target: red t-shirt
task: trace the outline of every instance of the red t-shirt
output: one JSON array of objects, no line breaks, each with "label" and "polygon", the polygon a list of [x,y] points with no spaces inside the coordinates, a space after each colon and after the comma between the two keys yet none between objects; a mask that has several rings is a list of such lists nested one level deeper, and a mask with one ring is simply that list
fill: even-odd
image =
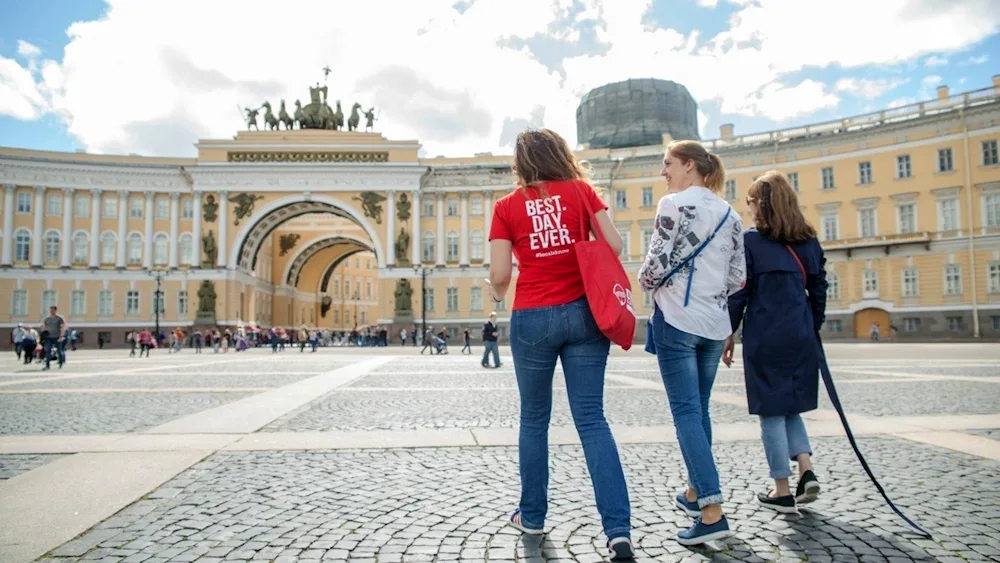
[{"label": "red t-shirt", "polygon": [[587,197],[591,208],[595,213],[608,208],[590,185],[577,180],[547,182],[543,187],[545,196],[538,188],[517,189],[495,203],[489,239],[511,240],[519,271],[517,282],[513,310],[560,305],[574,301],[585,294],[583,283],[573,244],[579,241],[588,240],[590,231],[586,207],[580,197]]}]

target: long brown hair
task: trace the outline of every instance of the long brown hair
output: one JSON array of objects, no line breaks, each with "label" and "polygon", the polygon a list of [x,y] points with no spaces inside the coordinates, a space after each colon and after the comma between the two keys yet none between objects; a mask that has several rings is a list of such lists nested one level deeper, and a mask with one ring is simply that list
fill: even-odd
[{"label": "long brown hair", "polygon": [[563,137],[548,128],[533,130],[526,130],[519,134],[516,140],[513,170],[518,187],[524,188],[531,187],[541,188],[543,182],[559,180],[578,180],[589,181],[589,171],[576,157]]},{"label": "long brown hair", "polygon": [[716,155],[707,151],[700,142],[689,140],[671,142],[667,148],[668,154],[681,160],[682,164],[693,160],[697,171],[703,178],[705,187],[716,193],[722,192],[725,179],[725,170],[721,159]]},{"label": "long brown hair", "polygon": [[796,194],[785,175],[776,169],[765,173],[752,183],[748,190],[747,202],[757,202],[758,212],[754,218],[757,230],[767,238],[784,243],[802,242],[816,237],[816,230],[805,219],[801,211]]}]

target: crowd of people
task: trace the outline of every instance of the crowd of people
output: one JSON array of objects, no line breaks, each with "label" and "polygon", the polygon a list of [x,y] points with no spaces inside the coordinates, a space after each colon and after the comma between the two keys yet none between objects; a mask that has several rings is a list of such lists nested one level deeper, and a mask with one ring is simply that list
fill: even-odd
[{"label": "crowd of people", "polygon": [[[820,352],[818,333],[825,317],[826,283],[823,252],[813,227],[804,220],[794,191],[781,171],[770,171],[755,179],[746,197],[756,228],[745,230],[741,217],[720,194],[726,178],[721,160],[695,141],[675,141],[666,146],[661,173],[667,192],[659,202],[647,255],[636,276],[641,290],[652,294],[655,309],[650,319],[646,350],[656,355],[688,479],[688,487],[676,495],[675,506],[693,519],[675,538],[682,545],[696,545],[733,534],[723,508],[725,499],[712,450],[711,394],[719,363],[732,364],[735,332],[743,326],[742,351],[749,412],[759,416],[764,455],[775,485],[756,497],[761,507],[783,513],[816,499],[821,489],[811,463],[812,451],[801,413],[817,408]],[[494,302],[502,302],[512,281],[512,261],[517,261],[518,274],[510,324],[510,344],[520,401],[518,450],[521,490],[518,504],[509,517],[509,524],[525,534],[544,534],[549,497],[548,436],[556,362],[561,361],[572,415],[581,441],[611,559],[628,559],[634,555],[629,490],[617,446],[604,414],[604,383],[611,342],[596,322],[573,244],[593,238],[602,239],[619,255],[624,244],[585,168],[558,133],[544,129],[524,131],[516,138],[513,171],[518,188],[495,203],[490,235],[491,257],[488,282]],[[792,488],[790,460],[796,462],[798,480]]]}]

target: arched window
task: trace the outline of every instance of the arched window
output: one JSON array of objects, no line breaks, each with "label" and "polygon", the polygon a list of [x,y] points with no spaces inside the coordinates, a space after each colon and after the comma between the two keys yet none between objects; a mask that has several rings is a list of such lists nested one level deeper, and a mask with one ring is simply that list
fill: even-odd
[{"label": "arched window", "polygon": [[61,237],[59,231],[51,230],[45,233],[45,245],[44,262],[47,264],[58,264],[60,257],[60,247]]},{"label": "arched window", "polygon": [[473,230],[470,234],[470,252],[472,260],[483,260],[483,249],[484,241],[483,232],[479,230]]},{"label": "arched window", "polygon": [[459,236],[457,232],[452,231],[447,234],[447,255],[446,257],[447,261],[458,261],[459,257]]},{"label": "arched window", "polygon": [[30,231],[22,228],[15,232],[15,255],[14,260],[17,262],[27,262],[30,260],[31,242],[32,235]]},{"label": "arched window", "polygon": [[138,233],[132,233],[128,235],[127,244],[127,261],[129,265],[141,265],[142,261],[143,247],[143,241],[142,236]]},{"label": "arched window", "polygon": [[435,237],[434,233],[430,231],[426,231],[422,236],[422,258],[423,262],[433,262],[435,259]]},{"label": "arched window", "polygon": [[192,264],[194,258],[193,247],[193,236],[189,233],[185,233],[179,238],[180,252],[180,263],[183,265],[188,265]]},{"label": "arched window", "polygon": [[154,236],[154,264],[158,266],[165,266],[168,262],[168,235],[161,233]]},{"label": "arched window", "polygon": [[74,234],[73,239],[72,262],[75,264],[85,264],[88,260],[89,235],[85,232],[81,231]]},{"label": "arched window", "polygon": [[116,254],[117,238],[115,234],[111,232],[106,232],[101,235],[100,243],[101,245],[101,258],[100,262],[103,264],[112,264],[116,263]]}]

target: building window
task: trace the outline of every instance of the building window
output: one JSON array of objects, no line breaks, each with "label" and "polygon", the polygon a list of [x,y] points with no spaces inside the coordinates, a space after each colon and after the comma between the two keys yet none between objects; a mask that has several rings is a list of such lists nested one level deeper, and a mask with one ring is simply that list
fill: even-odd
[{"label": "building window", "polygon": [[334,310],[333,313],[333,322],[336,326],[340,324],[340,311],[338,310]]},{"label": "building window", "polygon": [[828,282],[827,297],[828,301],[840,301],[840,283],[839,278],[835,272],[827,272],[827,284]]},{"label": "building window", "polygon": [[130,208],[129,213],[130,218],[137,219],[141,219],[143,216],[143,207],[144,203],[142,199],[137,197],[132,197],[129,201]]},{"label": "building window", "polygon": [[946,318],[949,331],[957,332],[962,331],[964,327],[963,318],[959,316],[950,316]]},{"label": "building window", "polygon": [[470,290],[470,311],[483,311],[483,296],[481,287],[472,287]]},{"label": "building window", "polygon": [[790,184],[796,192],[799,192],[799,177],[798,172],[791,172],[786,175]]},{"label": "building window", "polygon": [[194,257],[193,237],[190,233],[186,233],[179,237],[180,255],[180,260],[182,265],[187,265],[191,263]]},{"label": "building window", "polygon": [[955,264],[950,264],[945,267],[945,294],[950,296],[961,295],[962,293],[962,288],[961,269],[959,265]]},{"label": "building window", "polygon": [[424,262],[433,262],[435,258],[435,236],[433,232],[427,231],[422,235],[422,258]]},{"label": "building window", "polygon": [[27,316],[27,309],[28,305],[27,290],[20,289],[22,290],[14,290],[12,294],[12,316],[19,317]]},{"label": "building window", "polygon": [[459,215],[459,209],[458,200],[454,198],[449,198],[446,203],[447,217],[455,217]]},{"label": "building window", "polygon": [[1000,316],[991,316],[992,328],[995,331],[1000,331]]},{"label": "building window", "polygon": [[726,201],[736,201],[736,182],[733,178],[725,181],[724,192]]},{"label": "building window", "polygon": [[117,238],[115,234],[110,232],[107,232],[101,235],[101,264],[113,264],[116,260],[116,248]]},{"label": "building window", "polygon": [[42,315],[47,316],[50,308],[58,305],[58,301],[56,291],[52,290],[44,290],[42,293],[42,305],[41,309]]},{"label": "building window", "polygon": [[615,190],[615,209],[627,209],[627,190]]},{"label": "building window", "polygon": [[117,217],[117,207],[118,200],[116,196],[108,196],[103,198],[103,218],[113,218]]},{"label": "building window", "polygon": [[49,231],[45,234],[44,259],[45,264],[58,264],[60,256],[60,246],[61,238],[58,231]]},{"label": "building window", "polygon": [[459,308],[458,299],[458,288],[447,288],[446,295],[446,304],[448,312],[457,312]]},{"label": "building window", "polygon": [[997,140],[991,140],[982,142],[982,149],[983,165],[986,166],[997,165],[1000,160],[998,157],[998,145]]},{"label": "building window", "polygon": [[1000,226],[1000,194],[994,194],[988,194],[983,196],[983,206],[985,210],[986,220],[987,227],[995,227]]},{"label": "building window", "polygon": [[158,310],[160,315],[165,315],[165,300],[163,291],[157,292],[153,291],[153,310],[154,312]]},{"label": "building window", "polygon": [[470,234],[470,244],[471,246],[470,251],[472,260],[483,260],[484,252],[484,239],[483,232],[479,230],[473,230]]},{"label": "building window", "polygon": [[865,161],[858,164],[858,184],[863,185],[867,185],[872,183],[872,167],[870,161]]},{"label": "building window", "polygon": [[949,231],[956,230],[960,228],[958,208],[959,204],[957,198],[950,198],[939,201],[940,211],[940,223],[939,228],[943,231]]},{"label": "building window", "polygon": [[423,297],[424,307],[426,311],[434,311],[434,288],[426,288],[423,292]]},{"label": "building window", "polygon": [[903,179],[912,177],[912,168],[910,155],[900,155],[896,157],[897,165],[897,179]]},{"label": "building window", "polygon": [[831,167],[824,167],[821,171],[822,189],[824,190],[835,189],[834,173],[834,169]]},{"label": "building window", "polygon": [[868,238],[876,236],[876,217],[875,208],[867,208],[859,210],[859,228],[861,238]]},{"label": "building window", "polygon": [[452,231],[447,234],[447,261],[457,261],[459,252],[459,236],[457,232]]},{"label": "building window", "polygon": [[74,199],[74,215],[79,218],[85,218],[89,216],[90,204],[90,200],[88,196],[82,195],[77,195]]},{"label": "building window", "polygon": [[643,187],[641,191],[642,203],[642,207],[647,208],[654,206],[653,195],[653,187]]},{"label": "building window", "polygon": [[155,219],[169,219],[169,201],[165,198],[157,198],[155,204]]},{"label": "building window", "polygon": [[181,219],[193,219],[193,199],[189,198],[182,199],[181,208]]},{"label": "building window", "polygon": [[878,275],[876,271],[871,269],[865,269],[863,273],[863,298],[873,298],[878,297],[879,292],[878,281]]},{"label": "building window", "polygon": [[142,263],[143,243],[142,236],[138,233],[132,233],[128,235],[127,244],[127,260],[129,265],[139,265]]},{"label": "building window", "polygon": [[905,204],[900,204],[897,209],[899,224],[899,234],[908,234],[916,232],[916,223],[915,204],[911,203],[907,203]]},{"label": "building window", "polygon": [[824,241],[831,241],[839,239],[838,226],[838,215],[835,213],[827,213],[822,215],[822,233]]},{"label": "building window", "polygon": [[433,199],[425,199],[422,203],[422,216],[426,218],[435,217],[435,205]]},{"label": "building window", "polygon": [[915,297],[919,295],[919,288],[918,273],[915,268],[905,268],[902,273],[902,289],[903,297]]},{"label": "building window", "polygon": [[470,208],[470,215],[475,216],[479,216],[483,215],[483,199],[480,197],[472,197],[469,204]]},{"label": "building window", "polygon": [[648,253],[651,244],[651,240],[653,232],[652,229],[644,229],[641,231],[642,243],[642,253]]},{"label": "building window", "polygon": [[32,195],[28,192],[19,192],[17,195],[17,199],[16,210],[18,214],[30,214],[32,210]]},{"label": "building window", "polygon": [[825,324],[828,332],[833,333],[840,333],[843,332],[842,321],[838,319],[827,320]]},{"label": "building window", "polygon": [[31,238],[31,233],[25,229],[19,229],[15,234],[15,254],[14,258],[15,262],[26,262],[30,260]]},{"label": "building window", "polygon": [[178,292],[178,297],[177,310],[179,316],[186,316],[188,312],[188,293],[185,289]]},{"label": "building window", "polygon": [[371,281],[367,281],[366,284],[366,299],[372,299],[372,285]]},{"label": "building window", "polygon": [[135,290],[130,290],[126,292],[126,297],[125,312],[126,316],[135,316],[139,315],[139,292]]},{"label": "building window", "polygon": [[89,237],[87,233],[83,232],[77,232],[73,237],[72,263],[77,264],[85,264],[88,260],[88,255]]},{"label": "building window", "polygon": [[98,311],[98,315],[104,317],[112,316],[113,312],[113,295],[111,290],[101,290],[99,294]]},{"label": "building window", "polygon": [[652,307],[652,300],[653,302],[652,293],[650,292],[643,292],[644,296],[644,305],[647,309],[648,308]]},{"label": "building window", "polygon": [[953,165],[953,152],[951,148],[938,149],[938,172],[950,172],[954,170]]},{"label": "building window", "polygon": [[165,266],[168,262],[168,247],[169,243],[167,235],[162,233],[155,236],[154,241],[154,263],[158,266]]},{"label": "building window", "polygon": [[62,213],[62,196],[57,193],[49,193],[46,198],[46,216],[60,216]]},{"label": "building window", "polygon": [[622,238],[622,260],[628,260],[631,255],[630,234],[631,234],[629,230],[623,230],[619,233]]},{"label": "building window", "polygon": [[912,333],[920,331],[921,325],[920,318],[909,317],[903,319],[903,328],[904,332]]},{"label": "building window", "polygon": [[75,290],[71,294],[71,300],[70,315],[76,317],[81,317],[85,315],[85,291]]},{"label": "building window", "polygon": [[1000,263],[992,263],[988,265],[988,285],[990,293],[1000,293]]}]

